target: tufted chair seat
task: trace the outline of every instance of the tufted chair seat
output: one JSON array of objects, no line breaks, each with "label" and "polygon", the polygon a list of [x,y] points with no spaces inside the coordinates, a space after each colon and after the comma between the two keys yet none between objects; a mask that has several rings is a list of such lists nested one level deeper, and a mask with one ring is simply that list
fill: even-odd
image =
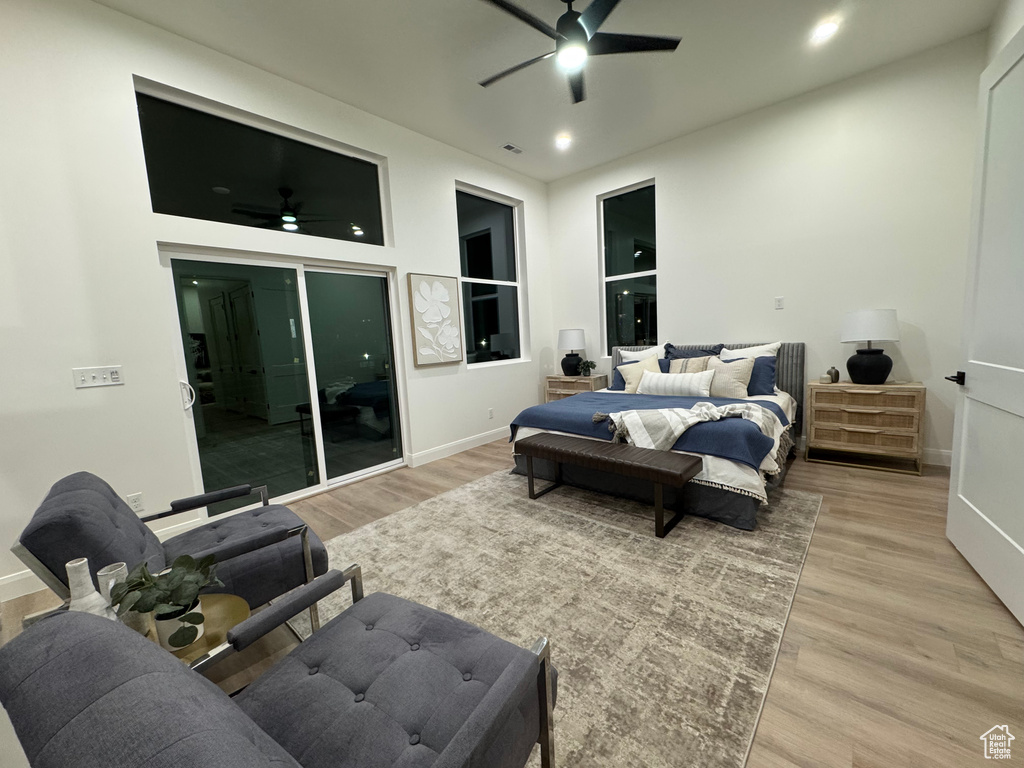
[{"label": "tufted chair seat", "polygon": [[[32,517],[13,549],[60,597],[68,597],[66,562],[86,556],[94,579],[98,569],[115,562],[124,562],[131,568],[143,561],[154,574],[168,566],[180,554],[199,556],[213,553],[218,563],[217,576],[226,584],[219,590],[241,596],[255,608],[327,571],[328,563],[326,548],[311,530],[307,532],[313,572],[307,576],[303,548],[299,536],[285,537],[285,532],[305,528],[301,519],[283,505],[266,505],[250,510],[214,518],[210,522],[162,542],[104,480],[88,472],[77,472],[56,482]],[[172,511],[154,517],[174,514],[221,500],[251,493],[249,485],[223,492],[217,492],[172,503]]]},{"label": "tufted chair seat", "polygon": [[[553,766],[553,740],[549,729],[554,698],[554,673],[544,643],[537,652],[519,648],[461,620],[394,596],[377,592],[360,600],[315,633],[235,698],[228,696],[153,643],[116,622],[81,613],[61,612],[38,622],[0,650],[0,697],[33,768],[216,766],[220,768],[510,768],[523,768],[540,739],[542,766]],[[332,571],[238,626],[240,649],[307,604],[342,585],[348,576]]]},{"label": "tufted chair seat", "polygon": [[[454,617],[383,592],[366,596],[330,622],[235,698],[236,703],[279,744],[308,768],[345,765],[366,768],[426,768],[433,765],[475,710],[501,694],[493,688],[506,669],[517,664],[537,667],[534,654]],[[539,735],[539,705],[535,681],[516,694],[516,702],[480,764],[497,768],[517,768],[525,763]]]}]

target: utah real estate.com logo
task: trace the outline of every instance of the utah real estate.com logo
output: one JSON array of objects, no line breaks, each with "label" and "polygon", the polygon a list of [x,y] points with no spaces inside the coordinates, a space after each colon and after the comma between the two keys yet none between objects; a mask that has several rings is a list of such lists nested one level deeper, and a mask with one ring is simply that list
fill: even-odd
[{"label": "utah real estate.com logo", "polygon": [[979,737],[984,743],[984,757],[987,759],[1009,759],[1011,756],[1011,742],[1016,738],[1010,733],[1007,725],[997,725]]}]

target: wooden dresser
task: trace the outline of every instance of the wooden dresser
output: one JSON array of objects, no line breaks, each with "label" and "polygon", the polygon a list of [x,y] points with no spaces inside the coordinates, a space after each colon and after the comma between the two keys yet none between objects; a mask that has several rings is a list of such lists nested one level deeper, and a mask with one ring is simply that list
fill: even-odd
[{"label": "wooden dresser", "polygon": [[590,376],[547,376],[545,382],[545,403],[561,399],[582,392],[588,392],[606,388],[608,384],[608,376],[604,374],[595,374]]},{"label": "wooden dresser", "polygon": [[921,383],[862,385],[845,382],[831,384],[809,383],[808,434],[805,458],[810,461],[869,467],[890,471],[920,474],[923,454],[922,435],[926,390]]}]

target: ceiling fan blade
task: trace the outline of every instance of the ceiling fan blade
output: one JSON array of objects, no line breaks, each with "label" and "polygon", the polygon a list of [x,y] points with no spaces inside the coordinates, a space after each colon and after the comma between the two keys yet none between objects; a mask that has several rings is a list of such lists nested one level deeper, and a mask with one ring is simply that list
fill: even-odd
[{"label": "ceiling fan blade", "polygon": [[581,14],[579,21],[585,29],[589,37],[593,37],[606,19],[616,7],[620,0],[593,0],[590,4]]},{"label": "ceiling fan blade", "polygon": [[280,212],[266,212],[254,210],[237,208],[233,208],[231,212],[235,214],[247,216],[253,218],[271,220],[280,220],[281,215]]},{"label": "ceiling fan blade", "polygon": [[515,5],[507,0],[484,0],[484,1],[501,9],[512,15],[546,35],[552,39],[557,40],[562,37],[555,29],[529,12]]},{"label": "ceiling fan blade", "polygon": [[487,87],[493,84],[503,78],[542,60],[554,56],[555,52],[551,52],[526,61],[497,74],[479,83],[482,87]]},{"label": "ceiling fan blade", "polygon": [[588,54],[593,55],[661,51],[675,51],[680,42],[680,38],[622,34],[596,33],[587,44]]},{"label": "ceiling fan blade", "polygon": [[584,75],[582,70],[568,76],[568,80],[572,95],[574,105],[586,99],[585,92]]}]

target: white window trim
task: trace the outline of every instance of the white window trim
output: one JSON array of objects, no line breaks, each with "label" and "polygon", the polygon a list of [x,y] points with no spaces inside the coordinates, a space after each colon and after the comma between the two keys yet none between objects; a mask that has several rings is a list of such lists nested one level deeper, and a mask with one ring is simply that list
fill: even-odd
[{"label": "white window trim", "polygon": [[[462,277],[461,257],[458,271],[459,275],[460,306],[464,311],[464,284],[479,284],[515,287],[517,300],[519,357],[508,360],[500,360],[469,362],[470,349],[465,348],[467,368],[472,369],[526,363],[531,359],[527,342],[529,335],[526,289],[525,243],[522,222],[523,201],[473,185],[456,181],[455,188],[457,192],[462,192],[510,207],[512,211],[515,281],[509,281]],[[470,318],[462,311],[462,335],[464,346],[468,340],[467,328]]]},{"label": "white window trim", "polygon": [[[657,278],[657,269],[609,276],[606,272],[605,239],[604,212],[603,206],[604,200],[651,186],[656,186],[655,177],[646,180],[634,183],[597,196],[597,211],[599,251],[598,255],[600,267],[599,272],[600,317],[598,326],[601,332],[603,357],[611,359],[611,347],[609,346],[607,308],[607,283],[641,277],[653,276]],[[655,309],[655,318],[657,318],[657,309]],[[655,213],[657,219],[657,207]]]}]

